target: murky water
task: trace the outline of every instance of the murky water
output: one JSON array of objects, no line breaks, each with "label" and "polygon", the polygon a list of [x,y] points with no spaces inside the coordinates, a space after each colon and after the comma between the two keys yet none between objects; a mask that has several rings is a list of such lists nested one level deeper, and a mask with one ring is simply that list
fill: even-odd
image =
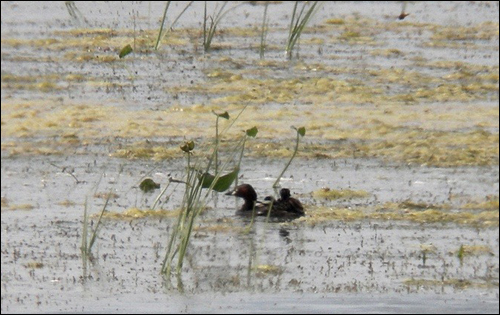
[{"label": "murky water", "polygon": [[[152,146],[157,142],[177,147],[179,139],[212,137],[212,117],[205,118],[225,94],[188,89],[192,85],[209,85],[215,70],[241,72],[246,77],[270,77],[287,79],[308,67],[308,77],[332,75],[351,82],[367,80],[366,72],[403,67],[439,79],[449,71],[437,64],[417,66],[422,61],[461,61],[467,66],[487,66],[476,75],[494,69],[498,73],[498,31],[493,39],[473,38],[473,45],[463,49],[451,45],[432,49],[426,46],[437,26],[465,27],[478,24],[498,23],[498,2],[408,2],[406,22],[420,23],[414,29],[402,31],[392,27],[401,9],[400,3],[344,2],[325,3],[310,25],[323,25],[326,19],[369,18],[378,22],[376,30],[350,30],[372,36],[379,44],[338,42],[335,36],[318,28],[305,36],[314,44],[315,36],[325,41],[322,45],[301,43],[300,56],[310,64],[257,66],[256,37],[226,32],[213,40],[230,48],[220,48],[204,58],[197,33],[181,45],[167,45],[159,52],[141,52],[128,64],[76,60],[88,50],[102,57],[122,43],[98,47],[73,45],[69,36],[58,33],[74,30],[77,22],[71,19],[63,2],[2,2],[2,233],[2,312],[176,313],[499,313],[498,215],[482,218],[480,213],[492,213],[478,204],[498,199],[499,181],[498,157],[489,158],[497,163],[450,167],[431,167],[392,159],[358,157],[354,149],[350,156],[332,157],[333,152],[297,157],[281,182],[306,205],[307,217],[290,223],[267,222],[260,217],[248,233],[243,232],[249,220],[235,216],[237,201],[221,194],[209,201],[209,209],[197,221],[180,278],[165,279],[159,274],[167,243],[176,218],[167,216],[105,218],[94,248],[94,261],[85,269],[80,254],[83,210],[86,199],[92,214],[102,209],[107,191],[114,192],[107,209],[113,214],[151,207],[157,193],[143,194],[136,186],[145,175],[166,186],[169,177],[182,178],[186,160],[173,157],[160,162],[149,159],[125,159],[116,157],[116,151],[139,145]],[[277,126],[275,130],[262,128],[263,147],[278,142],[291,153],[290,125],[307,125],[306,147],[333,142],[326,132],[353,122],[342,118],[322,121],[317,129],[312,122],[347,105],[341,104],[333,110],[299,95],[287,108],[278,97],[269,97],[269,103],[256,104],[238,130],[260,123]],[[498,135],[498,115],[482,115],[498,107],[498,74],[496,88],[479,95],[469,86],[470,100],[430,101],[425,110],[435,107],[452,119],[435,123],[408,118],[402,126],[457,132],[476,128]],[[157,2],[77,2],[77,6],[85,18],[80,27],[141,30],[156,30],[164,5]],[[252,184],[261,197],[271,193],[271,185],[287,161],[286,153],[274,158],[254,153],[245,159],[238,181]],[[270,46],[281,46],[286,36],[292,2],[270,5]],[[235,26],[250,29],[260,25],[263,7],[243,4],[221,21],[221,31]],[[403,108],[412,116],[426,115],[420,104],[386,108],[382,105],[358,105],[360,125],[365,123],[360,116],[377,114],[380,106],[386,115]],[[414,221],[411,216],[441,205],[438,210],[447,215],[470,213],[470,220]],[[313,193],[322,188],[368,192],[368,197],[331,200],[317,198]],[[181,20],[175,29],[201,28],[203,5],[197,2]],[[172,212],[181,205],[183,187],[172,185],[159,207]],[[384,43],[397,48],[405,57],[395,58],[374,53]],[[10,40],[61,39],[62,48]],[[283,49],[272,48],[265,54],[268,61],[284,62]],[[373,213],[390,213],[390,204],[398,204],[397,219],[378,219]],[[57,81],[49,90],[30,81],[31,77]],[[413,89],[402,82],[394,82],[390,95]],[[339,216],[315,221],[317,213],[330,209]],[[174,3],[170,12],[175,17],[186,4]],[[456,114],[472,106],[468,119]],[[192,104],[209,107],[206,112],[191,109]],[[170,120],[158,114],[179,115]],[[77,81],[68,75],[85,75]],[[366,84],[379,88],[376,80]],[[345,209],[357,215],[350,218]],[[346,139],[333,139],[340,144]]]}]

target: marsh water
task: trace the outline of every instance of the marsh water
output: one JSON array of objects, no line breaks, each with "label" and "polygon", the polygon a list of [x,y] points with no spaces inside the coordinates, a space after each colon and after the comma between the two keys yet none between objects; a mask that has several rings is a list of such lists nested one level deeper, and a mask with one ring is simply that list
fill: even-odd
[{"label": "marsh water", "polygon": [[[2,2],[2,145],[1,158],[2,211],[1,216],[2,268],[1,313],[269,313],[499,313],[498,150],[498,2],[407,2],[404,10],[410,14],[400,21],[401,2],[325,2],[312,18],[288,61],[284,52],[294,2],[269,3],[265,58],[258,56],[264,3],[241,3],[222,18],[209,52],[203,52],[203,2],[192,4],[167,35],[158,50],[153,49],[166,3],[152,2],[75,2],[76,7],[60,2]],[[294,151],[295,137],[293,126],[307,128],[298,153],[280,183],[305,205],[307,216],[290,222],[280,222],[258,218],[252,223],[234,214],[241,203],[231,197],[213,193],[195,224],[180,276],[165,277],[159,272],[185,191],[182,184],[169,182],[169,178],[183,179],[187,161],[179,147],[185,140],[196,140],[194,156],[201,164],[215,133],[215,113],[227,110],[232,117],[220,124],[225,133],[221,147],[221,161],[228,159],[227,151],[246,129],[258,126],[257,138],[248,140],[238,181],[252,184],[260,197],[273,194],[272,185]],[[90,210],[92,229],[110,191],[112,195],[89,262],[81,258],[83,209]],[[147,176],[164,187],[169,185],[156,210],[150,210],[160,190],[144,194],[137,186]],[[166,22],[171,23],[189,2],[172,2]],[[117,54],[129,43],[135,52],[120,59]],[[209,2],[208,14],[214,15],[224,2]]]}]

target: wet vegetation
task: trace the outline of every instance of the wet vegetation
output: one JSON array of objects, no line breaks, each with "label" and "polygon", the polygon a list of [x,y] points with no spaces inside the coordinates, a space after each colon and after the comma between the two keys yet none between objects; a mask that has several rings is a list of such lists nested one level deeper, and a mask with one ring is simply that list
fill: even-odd
[{"label": "wet vegetation", "polygon": [[[322,2],[295,3],[284,28],[269,19],[275,2],[255,2],[259,23],[230,25],[224,23],[237,10],[251,4],[222,2],[198,12],[199,26],[185,26],[181,20],[195,7],[192,1],[172,15],[169,0],[156,29],[93,28],[72,2],[66,3],[79,28],[44,32],[43,36],[18,37],[2,36],[2,61],[19,65],[40,64],[45,71],[33,73],[6,67],[1,74],[2,102],[2,160],[41,157],[65,161],[69,156],[85,159],[86,173],[102,173],[108,182],[86,192],[89,202],[66,196],[50,205],[65,215],[78,208],[78,227],[53,219],[49,227],[82,242],[74,246],[83,259],[84,273],[78,282],[94,281],[89,263],[128,265],[135,258],[123,246],[139,241],[146,251],[136,255],[137,271],[154,261],[154,274],[178,275],[176,289],[197,292],[211,290],[219,292],[291,290],[295,292],[409,292],[498,288],[497,250],[488,239],[499,227],[498,193],[485,196],[480,191],[450,191],[446,196],[431,195],[423,201],[411,194],[404,197],[391,195],[380,200],[384,172],[363,187],[337,182],[338,160],[373,161],[388,168],[405,168],[417,175],[435,169],[447,172],[446,184],[453,188],[453,175],[447,171],[484,170],[499,166],[498,62],[489,61],[498,49],[498,22],[486,22],[455,27],[437,24],[390,19],[383,20],[356,14],[314,20]],[[255,180],[245,163],[258,167],[278,160],[280,167],[266,168],[265,190],[300,183],[295,165],[328,167],[326,184],[320,169],[302,180],[313,182],[293,193],[305,203],[306,216],[286,223],[261,218],[243,219],[220,211],[219,193],[241,181]],[[51,211],[39,203],[2,193],[2,214],[17,215]],[[32,257],[16,248],[5,251],[35,278],[35,272],[52,268],[49,258]],[[93,186],[72,171],[62,168],[43,172],[40,191],[54,183],[44,179],[51,171],[71,178],[62,190]],[[155,162],[167,169],[174,163],[180,170],[159,180],[148,168]],[[102,157],[121,164],[115,179],[108,168],[90,171]],[[139,164],[142,172],[129,172],[131,187],[120,189],[124,179],[121,169]],[[486,63],[453,57],[464,49],[485,59]],[[166,283],[153,283],[147,289],[157,293]],[[417,52],[422,49],[434,50],[439,59]],[[405,38],[417,42],[415,48],[405,48]],[[117,280],[114,270],[101,279]],[[364,280],[352,279],[352,274],[368,275]],[[42,234],[41,226],[37,221],[30,226]],[[3,231],[20,229],[17,222]]]}]

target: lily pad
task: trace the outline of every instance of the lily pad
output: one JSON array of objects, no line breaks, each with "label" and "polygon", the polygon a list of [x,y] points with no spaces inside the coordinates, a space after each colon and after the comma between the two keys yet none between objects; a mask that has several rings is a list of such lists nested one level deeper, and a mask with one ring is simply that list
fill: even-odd
[{"label": "lily pad", "polygon": [[246,134],[247,136],[255,138],[256,134],[257,136],[258,131],[257,127],[253,127],[253,128],[246,130]]}]

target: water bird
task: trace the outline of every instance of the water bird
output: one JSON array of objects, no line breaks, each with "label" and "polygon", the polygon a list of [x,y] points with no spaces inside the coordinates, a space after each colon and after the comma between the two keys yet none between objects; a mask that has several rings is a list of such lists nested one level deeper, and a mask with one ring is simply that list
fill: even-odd
[{"label": "water bird", "polygon": [[238,186],[233,190],[226,193],[226,195],[230,195],[242,198],[244,203],[237,214],[244,215],[252,214],[255,209],[255,214],[259,216],[269,216],[274,218],[293,219],[304,215],[304,209],[300,201],[291,197],[290,190],[286,188],[281,189],[280,193],[280,197],[277,201],[274,197],[270,196],[265,197],[263,201],[257,201],[257,194],[254,189],[250,184],[243,184]]}]

